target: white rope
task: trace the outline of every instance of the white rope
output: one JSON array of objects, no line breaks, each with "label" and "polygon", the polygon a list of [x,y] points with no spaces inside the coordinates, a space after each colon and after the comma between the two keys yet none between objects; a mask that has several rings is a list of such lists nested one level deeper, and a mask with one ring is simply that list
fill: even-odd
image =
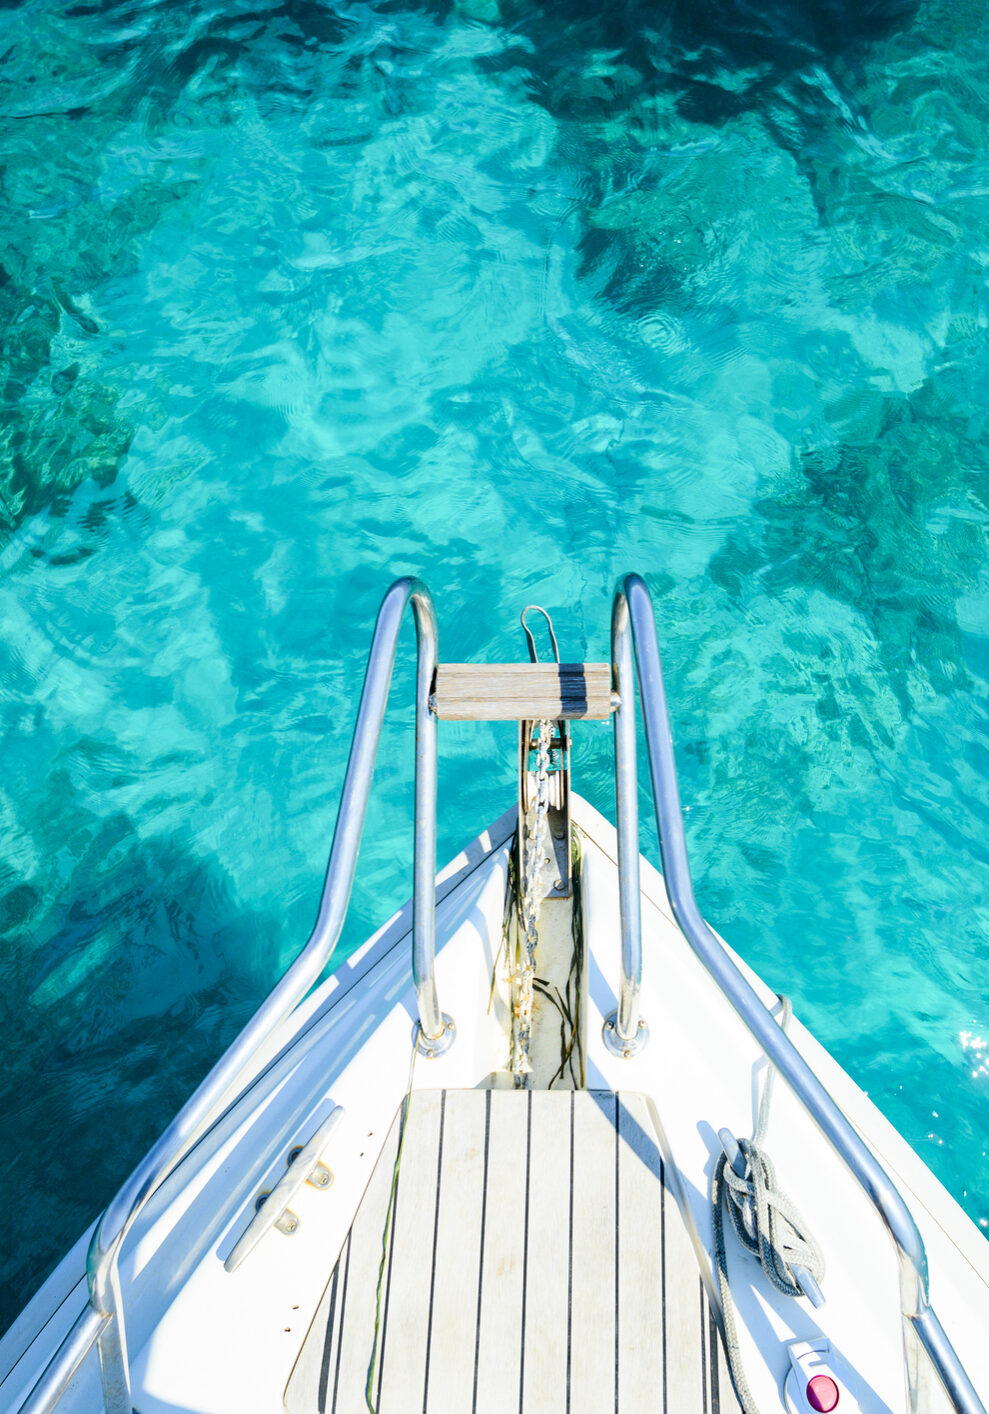
[{"label": "white rope", "polygon": [[[818,1283],[824,1278],[824,1259],[820,1248],[792,1201],[777,1187],[774,1166],[761,1147],[767,1128],[775,1068],[770,1067],[752,1140],[738,1139],[738,1147],[745,1160],[745,1175],[736,1174],[727,1154],[716,1163],[711,1188],[715,1254],[722,1307],[726,1352],[735,1389],[744,1414],[759,1414],[743,1370],[728,1273],[724,1234],[725,1208],[741,1245],[758,1259],[770,1283],[783,1294],[794,1298],[804,1294],[793,1274],[793,1266],[805,1267]],[[780,1026],[785,1032],[792,1010],[789,1000],[784,997]]]}]

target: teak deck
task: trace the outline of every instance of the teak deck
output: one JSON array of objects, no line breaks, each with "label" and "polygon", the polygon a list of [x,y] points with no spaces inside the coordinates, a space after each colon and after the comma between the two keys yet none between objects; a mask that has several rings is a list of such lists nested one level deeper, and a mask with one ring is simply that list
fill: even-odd
[{"label": "teak deck", "polygon": [[432,698],[436,717],[445,720],[514,720],[607,719],[612,711],[612,669],[609,663],[586,663],[452,664],[442,663],[437,667]]},{"label": "teak deck", "polygon": [[717,1326],[678,1207],[664,1183],[663,1165],[643,1097],[633,1093],[463,1090],[413,1092],[397,1170],[402,1113],[396,1117],[284,1394],[288,1414],[490,1414],[729,1414],[738,1414]]}]

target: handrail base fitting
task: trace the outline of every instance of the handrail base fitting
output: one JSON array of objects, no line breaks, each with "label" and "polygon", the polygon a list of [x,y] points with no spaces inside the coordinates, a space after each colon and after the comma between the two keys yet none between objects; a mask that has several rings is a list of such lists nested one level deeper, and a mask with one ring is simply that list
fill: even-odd
[{"label": "handrail base fitting", "polygon": [[413,1036],[417,1052],[427,1058],[434,1059],[446,1053],[452,1046],[456,1038],[456,1024],[448,1014],[442,1012],[442,1029],[436,1037],[428,1037],[422,1029],[421,1023],[417,1020],[413,1027]]},{"label": "handrail base fitting", "polygon": [[602,1026],[602,1037],[605,1048],[614,1056],[623,1059],[633,1058],[642,1052],[648,1043],[650,1033],[648,1025],[642,1016],[638,1017],[636,1034],[628,1039],[622,1038],[618,1030],[618,1013],[616,1009],[607,1016]]}]

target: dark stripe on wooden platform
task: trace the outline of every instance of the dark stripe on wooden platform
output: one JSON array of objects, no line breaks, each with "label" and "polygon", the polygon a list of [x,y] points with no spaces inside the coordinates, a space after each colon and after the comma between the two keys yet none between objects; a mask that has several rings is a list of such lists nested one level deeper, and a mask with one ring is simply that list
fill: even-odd
[{"label": "dark stripe on wooden platform", "polygon": [[[665,1185],[662,1162],[643,1096],[605,1092],[447,1091],[412,1095],[399,1172],[395,1171],[402,1117],[397,1115],[285,1391],[288,1414],[363,1414],[368,1376],[377,1414],[502,1414],[516,1407],[527,1414],[738,1414],[716,1321],[683,1220]],[[389,1203],[393,1214],[386,1252],[382,1247]]]}]

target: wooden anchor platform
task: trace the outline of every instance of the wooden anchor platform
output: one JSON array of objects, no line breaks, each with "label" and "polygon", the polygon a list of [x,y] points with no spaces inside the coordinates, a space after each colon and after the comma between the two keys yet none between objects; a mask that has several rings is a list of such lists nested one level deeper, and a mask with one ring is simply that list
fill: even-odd
[{"label": "wooden anchor platform", "polygon": [[549,720],[606,719],[612,712],[612,669],[609,663],[492,663],[486,664],[438,664],[431,702],[439,719],[465,721],[502,720]]}]

